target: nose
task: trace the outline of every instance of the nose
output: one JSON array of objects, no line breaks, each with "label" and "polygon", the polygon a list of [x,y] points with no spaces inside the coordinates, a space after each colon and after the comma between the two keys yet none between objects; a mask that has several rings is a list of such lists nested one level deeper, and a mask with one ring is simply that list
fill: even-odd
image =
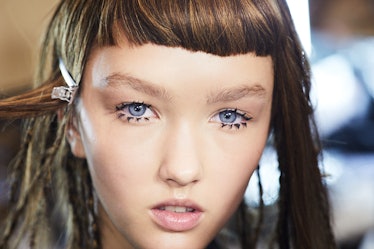
[{"label": "nose", "polygon": [[163,152],[163,158],[159,170],[159,175],[161,179],[171,186],[176,187],[184,186],[195,183],[201,180],[202,172],[202,166],[200,157],[201,151],[199,140],[200,139],[195,129],[190,125],[186,123],[183,123],[174,128],[169,129],[166,136]]}]

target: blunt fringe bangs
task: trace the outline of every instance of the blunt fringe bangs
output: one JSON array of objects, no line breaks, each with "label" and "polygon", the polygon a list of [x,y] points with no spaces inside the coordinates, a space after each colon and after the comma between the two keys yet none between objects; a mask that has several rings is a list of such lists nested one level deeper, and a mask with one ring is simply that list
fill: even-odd
[{"label": "blunt fringe bangs", "polygon": [[[63,58],[72,74],[79,80],[85,59],[92,45],[105,46],[117,45],[124,35],[128,41],[135,45],[150,43],[172,47],[181,47],[191,51],[201,51],[221,56],[226,56],[253,52],[260,56],[270,55],[276,47],[277,41],[284,29],[280,11],[275,3],[256,0],[206,0],[202,1],[182,0],[175,1],[163,0],[133,0],[77,1],[65,0],[56,12],[52,26],[54,34],[47,35],[57,43],[57,56]],[[73,65],[82,67],[73,69]],[[74,53],[75,58],[71,58]]]},{"label": "blunt fringe bangs", "polygon": [[98,41],[100,45],[115,45],[119,38],[112,35],[118,33],[117,28],[121,29],[130,42],[139,45],[150,42],[159,45],[164,45],[174,47],[182,47],[194,51],[201,51],[222,56],[244,53],[253,52],[260,56],[269,55],[274,47],[278,35],[273,32],[280,29],[281,21],[276,19],[277,14],[273,7],[262,2],[258,5],[256,1],[216,0],[197,1],[185,0],[178,1],[160,0],[153,0],[149,1],[140,0],[136,1],[113,1],[113,9],[114,17],[108,13],[102,13],[106,17],[112,20],[101,20],[101,25],[107,25],[98,30],[106,30],[106,34],[98,33]]},{"label": "blunt fringe bangs", "polygon": [[[181,47],[191,51],[200,51],[221,56],[227,56],[252,52],[259,56],[275,55],[284,42],[279,39],[288,36],[289,30],[281,13],[287,4],[282,0],[278,3],[274,0],[269,1],[255,0],[206,0],[202,1],[184,0],[173,1],[167,0],[130,0],[122,1],[118,0],[86,1],[65,0],[58,7],[48,29],[44,43],[44,47],[54,48],[54,53],[51,58],[47,48],[42,55],[38,75],[37,82],[43,82],[47,81],[45,68],[57,68],[58,58],[62,58],[76,82],[80,82],[85,63],[92,47],[115,46],[124,38],[128,40],[130,44],[139,45],[150,43],[172,47]],[[46,61],[48,57],[53,61]]]},{"label": "blunt fringe bangs", "polygon": [[280,30],[281,20],[277,19],[278,14],[274,7],[261,1],[213,0],[198,1],[184,0],[176,1],[160,0],[113,1],[112,9],[107,8],[102,14],[104,19],[101,20],[97,39],[98,45],[117,45],[119,34],[122,30],[129,42],[138,45],[149,43],[177,47],[181,47],[193,51],[201,51],[222,56],[255,52],[259,57],[271,54],[277,39],[278,35],[274,30]]}]

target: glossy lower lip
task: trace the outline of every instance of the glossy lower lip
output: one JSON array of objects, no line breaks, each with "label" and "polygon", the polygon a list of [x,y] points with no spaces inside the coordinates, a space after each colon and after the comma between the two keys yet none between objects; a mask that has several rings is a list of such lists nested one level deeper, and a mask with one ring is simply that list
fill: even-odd
[{"label": "glossy lower lip", "polygon": [[[204,213],[201,210],[190,205],[170,204],[163,204],[151,209],[151,216],[154,222],[159,226],[165,230],[175,232],[182,232],[190,230],[196,227],[200,222]],[[163,206],[179,206],[190,207],[194,208],[194,212],[186,212],[180,213],[172,211],[163,210],[159,208]]]}]

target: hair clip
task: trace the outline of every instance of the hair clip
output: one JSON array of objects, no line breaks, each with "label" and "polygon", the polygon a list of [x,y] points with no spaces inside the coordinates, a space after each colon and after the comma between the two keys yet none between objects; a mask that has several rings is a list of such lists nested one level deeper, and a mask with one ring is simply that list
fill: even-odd
[{"label": "hair clip", "polygon": [[59,68],[64,79],[68,87],[63,86],[55,87],[53,89],[51,94],[51,98],[54,99],[59,99],[65,101],[67,101],[70,105],[72,102],[75,94],[78,87],[78,85],[73,79],[66,68],[62,60],[63,59],[59,59]]}]

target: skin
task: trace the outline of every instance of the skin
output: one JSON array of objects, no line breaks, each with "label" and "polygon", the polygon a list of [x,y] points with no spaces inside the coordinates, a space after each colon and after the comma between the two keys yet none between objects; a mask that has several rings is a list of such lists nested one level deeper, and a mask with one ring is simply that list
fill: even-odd
[{"label": "skin", "polygon": [[[131,46],[124,40],[119,46],[93,49],[85,69],[75,122],[69,128],[69,140],[73,153],[78,157],[86,158],[98,199],[100,226],[103,248],[203,248],[210,242],[236,209],[242,199],[249,180],[258,163],[268,137],[273,87],[273,68],[271,57],[257,57],[251,53],[243,55],[221,57],[201,52],[192,52],[182,49],[148,44],[140,46]],[[170,200],[181,206],[196,204],[201,212],[198,222],[190,229],[181,228],[169,229],[159,225],[152,217],[152,208]],[[144,103],[145,113],[139,116],[132,116],[128,105],[134,102]],[[222,124],[222,112],[227,109],[234,117],[234,122]],[[240,124],[239,129],[234,124]]]}]

